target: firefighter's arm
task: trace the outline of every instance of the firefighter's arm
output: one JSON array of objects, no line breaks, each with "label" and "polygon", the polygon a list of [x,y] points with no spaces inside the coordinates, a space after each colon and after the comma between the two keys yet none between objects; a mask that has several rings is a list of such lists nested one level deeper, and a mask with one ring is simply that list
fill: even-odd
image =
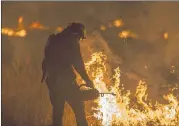
[{"label": "firefighter's arm", "polygon": [[73,56],[74,59],[73,66],[75,69],[80,75],[85,82],[86,82],[87,86],[92,87],[93,87],[93,83],[90,79],[86,71],[85,67],[81,54],[80,50],[80,46],[78,42],[76,45],[75,43],[74,50],[74,58]]}]

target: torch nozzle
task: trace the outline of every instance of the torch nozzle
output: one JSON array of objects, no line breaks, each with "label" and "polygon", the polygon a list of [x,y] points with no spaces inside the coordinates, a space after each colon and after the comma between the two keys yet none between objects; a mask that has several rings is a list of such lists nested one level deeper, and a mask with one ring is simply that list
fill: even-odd
[{"label": "torch nozzle", "polygon": [[99,93],[101,96],[102,98],[105,94],[109,94],[115,96],[117,95],[114,93]]}]

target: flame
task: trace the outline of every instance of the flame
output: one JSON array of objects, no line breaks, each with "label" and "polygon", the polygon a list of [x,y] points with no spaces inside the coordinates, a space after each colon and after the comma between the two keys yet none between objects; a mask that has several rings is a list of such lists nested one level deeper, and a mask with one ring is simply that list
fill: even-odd
[{"label": "flame", "polygon": [[18,30],[20,30],[24,29],[23,20],[23,16],[20,16],[18,19]]},{"label": "flame", "polygon": [[40,23],[41,22],[36,21],[34,22],[30,25],[31,30],[32,29],[49,29]]},{"label": "flame", "polygon": [[121,27],[123,25],[123,21],[121,20],[115,20],[113,23],[115,27]]},{"label": "flame", "polygon": [[18,31],[8,28],[2,28],[2,32],[1,30],[2,34],[4,34],[10,36],[15,36],[22,37],[26,36],[26,31],[23,29]]},{"label": "flame", "polygon": [[1,33],[9,36],[13,36],[15,33],[16,32],[12,29],[8,28],[2,28],[1,32],[3,32]]},{"label": "flame", "polygon": [[21,24],[23,21],[23,16],[21,16],[18,18],[18,22]]},{"label": "flame", "polygon": [[[10,36],[14,36],[25,37],[27,34],[28,29],[35,29],[46,30],[51,29],[43,25],[39,22],[38,21],[32,22],[28,28],[25,28],[24,25],[24,20],[23,16],[20,16],[18,19],[18,26],[16,30],[15,29],[7,28],[3,28],[1,29],[3,34]],[[110,28],[114,26],[118,28],[124,25],[124,22],[120,19],[116,20],[113,20],[115,21],[109,23],[107,26],[103,25],[100,25],[100,30],[102,31],[106,31],[108,26]],[[137,38],[138,36],[132,32],[128,30],[123,30],[125,31],[120,32],[118,36],[121,38]],[[60,32],[64,29],[61,27],[57,27],[55,31]]]},{"label": "flame", "polygon": [[154,125],[163,125],[168,126],[175,125],[179,125],[179,102],[172,92],[168,94],[163,96],[164,99],[168,101],[168,104],[161,104],[157,102],[155,103],[157,104],[152,104],[147,98],[148,94],[146,94],[147,89],[147,85],[146,82],[140,80],[138,86],[136,87],[136,91],[135,95],[131,95],[131,93],[129,90],[125,90],[123,85],[120,82],[120,70],[118,66],[115,70],[114,68],[114,74],[111,78],[110,83],[111,81],[110,89],[108,86],[104,81],[105,75],[107,72],[106,66],[107,56],[101,52],[97,53],[92,54],[91,58],[86,64],[85,62],[86,69],[88,73],[93,79],[95,86],[99,91],[100,92],[111,92],[116,94],[116,96],[110,95],[104,95],[103,97],[99,97],[95,102],[98,106],[99,107],[93,108],[94,112],[93,116],[104,126],[111,126],[113,125],[118,126],[122,125],[129,126],[143,125],[141,126]]},{"label": "flame", "polygon": [[26,30],[22,29],[22,30],[16,32],[15,35],[16,36],[22,37],[26,36],[27,32],[26,34]]},{"label": "flame", "polygon": [[23,17],[22,16],[18,18],[18,28],[17,29],[7,28],[2,28],[1,30],[2,34],[9,36],[16,36],[21,37],[25,37],[26,35],[27,34],[25,29],[24,28],[23,21]]},{"label": "flame", "polygon": [[134,33],[128,30],[125,30],[121,32],[117,35],[121,38],[137,38],[137,35]]},{"label": "flame", "polygon": [[58,32],[62,32],[63,28],[59,26],[59,27],[56,28],[57,33]]},{"label": "flame", "polygon": [[168,39],[168,33],[164,33],[164,36],[163,34],[164,39]]}]

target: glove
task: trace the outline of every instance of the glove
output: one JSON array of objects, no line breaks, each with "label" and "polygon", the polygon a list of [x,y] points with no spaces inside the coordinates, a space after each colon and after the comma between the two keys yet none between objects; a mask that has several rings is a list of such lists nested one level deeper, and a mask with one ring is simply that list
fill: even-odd
[{"label": "glove", "polygon": [[94,85],[92,81],[91,80],[87,80],[86,82],[86,86],[92,88],[94,88]]},{"label": "glove", "polygon": [[99,91],[96,89],[94,89],[94,92],[95,96],[94,94],[95,98],[97,98],[99,97]]},{"label": "glove", "polygon": [[79,98],[81,101],[85,101],[97,99],[99,96],[99,91],[97,89],[93,88],[93,89],[89,87],[88,88],[85,84],[81,84],[83,85],[80,85],[79,90],[79,95],[78,93],[79,97]]}]

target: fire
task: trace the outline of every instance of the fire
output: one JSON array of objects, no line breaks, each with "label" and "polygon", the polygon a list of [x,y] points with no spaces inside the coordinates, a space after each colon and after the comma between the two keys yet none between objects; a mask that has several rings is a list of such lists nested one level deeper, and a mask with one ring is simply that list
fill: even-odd
[{"label": "fire", "polygon": [[18,19],[18,22],[21,24],[23,21],[23,17],[21,15]]},{"label": "fire", "polygon": [[24,29],[23,21],[23,17],[21,15],[18,19],[18,30]]},{"label": "fire", "polygon": [[168,39],[168,33],[164,33],[164,36],[163,34],[164,39]]},{"label": "fire", "polygon": [[59,26],[60,27],[57,27],[56,31],[61,32],[62,32],[63,28]]},{"label": "fire", "polygon": [[124,39],[129,38],[137,38],[137,35],[134,33],[128,30],[125,30],[121,32],[117,35],[121,38],[126,38]]},{"label": "fire", "polygon": [[[43,25],[40,22],[36,21],[31,23],[30,26],[29,26],[25,28],[24,24],[24,20],[23,16],[20,16],[18,19],[18,24],[17,29],[7,28],[2,28],[1,31],[2,29],[2,34],[4,34],[10,36],[14,36],[25,37],[27,35],[27,31],[30,29],[36,29],[45,30],[49,30],[50,28]],[[120,19],[116,20],[113,20],[115,21],[109,23],[107,26],[103,25],[100,25],[99,30],[104,31],[108,30],[107,29],[107,27],[112,28],[113,26],[118,28],[124,25],[124,22]],[[137,38],[138,36],[132,32],[128,30],[123,30],[125,31],[120,32],[118,36],[121,38]],[[61,32],[63,29],[62,27],[58,27],[54,30],[57,32]],[[168,34],[164,34],[165,38],[168,37]]]},{"label": "fire", "polygon": [[123,21],[121,20],[115,20],[113,23],[115,27],[121,27],[123,25]]},{"label": "fire", "polygon": [[40,23],[41,22],[36,21],[34,22],[30,25],[31,30],[32,29],[49,29]]},{"label": "fire", "polygon": [[13,36],[15,33],[16,32],[12,29],[8,28],[2,28],[1,32],[3,32],[1,33],[9,36]]},{"label": "fire", "polygon": [[26,32],[23,28],[22,30],[16,32],[15,35],[16,36],[22,37],[26,36]]},{"label": "fire", "polygon": [[26,31],[22,29],[22,30],[17,31],[9,28],[2,28],[2,32],[1,30],[2,34],[4,34],[10,36],[15,36],[22,37],[26,36]]},{"label": "fire", "polygon": [[2,34],[9,35],[7,36],[12,36],[25,37],[27,33],[25,29],[24,28],[23,21],[23,17],[22,16],[18,18],[18,28],[14,29],[10,28],[2,28],[1,30]]},{"label": "fire", "polygon": [[100,97],[94,102],[99,106],[95,108],[93,108],[94,112],[93,116],[104,126],[110,126],[114,125],[117,126],[121,125],[130,126],[143,125],[141,126],[154,125],[163,125],[168,126],[175,125],[179,125],[179,102],[172,92],[168,94],[163,96],[164,99],[168,101],[168,104],[161,104],[157,102],[155,103],[157,104],[152,104],[147,98],[148,94],[146,94],[147,88],[147,84],[143,81],[139,81],[139,83],[137,87],[136,86],[136,91],[135,95],[131,95],[131,93],[129,90],[125,90],[123,85],[120,82],[120,71],[119,67],[115,69],[114,70],[114,74],[111,78],[110,83],[111,81],[110,89],[104,81],[105,75],[108,71],[106,66],[107,58],[102,52],[98,52],[100,53],[95,53],[91,55],[91,60],[86,63],[85,65],[88,73],[93,79],[95,86],[99,91],[100,92],[109,92],[117,94],[115,95],[117,96],[109,95],[111,94],[102,96],[104,97]]}]

